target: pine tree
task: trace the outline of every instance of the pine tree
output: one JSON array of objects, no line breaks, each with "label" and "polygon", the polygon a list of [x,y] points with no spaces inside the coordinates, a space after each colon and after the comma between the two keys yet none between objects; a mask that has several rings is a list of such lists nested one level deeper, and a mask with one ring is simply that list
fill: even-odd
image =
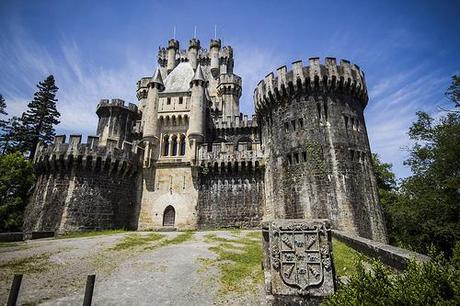
[{"label": "pine tree", "polygon": [[22,152],[23,147],[22,146],[25,130],[23,125],[21,119],[15,116],[13,116],[8,120],[2,128],[2,133],[0,136],[0,154],[5,154],[15,152],[17,151]]},{"label": "pine tree", "polygon": [[[6,111],[6,103],[4,98],[3,95],[0,94],[0,115],[4,115],[5,116],[9,114]],[[7,121],[2,119],[0,119],[0,128],[2,128],[6,125]]]},{"label": "pine tree", "polygon": [[36,147],[39,141],[46,143],[50,143],[53,139],[55,134],[54,125],[61,123],[58,119],[60,115],[56,108],[57,99],[55,98],[58,88],[55,84],[55,78],[51,75],[37,85],[38,91],[34,94],[34,98],[28,105],[28,110],[22,115],[22,123],[24,128],[23,139],[24,150],[30,152],[30,159],[34,158]]}]

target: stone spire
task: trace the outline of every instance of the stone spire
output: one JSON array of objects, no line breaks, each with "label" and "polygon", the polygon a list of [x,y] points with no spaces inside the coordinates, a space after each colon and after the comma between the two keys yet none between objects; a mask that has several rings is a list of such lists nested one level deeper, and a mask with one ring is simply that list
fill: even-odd
[{"label": "stone spire", "polygon": [[201,67],[201,66],[199,63],[198,66],[195,72],[194,76],[192,80],[192,82],[196,81],[200,81],[205,82],[205,77],[204,79],[203,73]]}]

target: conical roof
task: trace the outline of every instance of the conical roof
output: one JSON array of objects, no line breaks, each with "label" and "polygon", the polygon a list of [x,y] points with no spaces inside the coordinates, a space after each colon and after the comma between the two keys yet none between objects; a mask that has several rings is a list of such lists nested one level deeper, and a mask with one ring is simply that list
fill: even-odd
[{"label": "conical roof", "polygon": [[164,86],[163,80],[159,69],[158,66],[153,77],[152,81],[153,83],[157,83],[160,84]]},{"label": "conical roof", "polygon": [[196,70],[193,78],[192,81],[200,80],[201,81],[205,81],[201,67],[201,65],[199,64]]}]

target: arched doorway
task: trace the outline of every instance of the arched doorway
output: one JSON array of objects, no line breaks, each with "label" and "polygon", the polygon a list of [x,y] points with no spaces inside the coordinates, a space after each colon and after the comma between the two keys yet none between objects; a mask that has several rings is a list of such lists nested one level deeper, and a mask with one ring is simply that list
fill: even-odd
[{"label": "arched doorway", "polygon": [[174,226],[175,220],[175,211],[173,207],[171,206],[167,206],[164,212],[163,219],[163,226]]}]

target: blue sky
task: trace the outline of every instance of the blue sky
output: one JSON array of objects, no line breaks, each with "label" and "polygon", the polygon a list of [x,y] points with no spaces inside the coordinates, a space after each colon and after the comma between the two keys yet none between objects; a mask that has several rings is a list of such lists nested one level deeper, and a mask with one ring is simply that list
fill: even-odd
[{"label": "blue sky", "polygon": [[405,177],[411,172],[401,164],[407,157],[406,147],[411,144],[406,133],[418,110],[424,110],[436,116],[440,113],[439,107],[447,104],[443,94],[449,84],[451,75],[460,73],[458,20],[460,20],[460,1],[267,1],[64,1],[18,1],[0,0],[0,91],[6,99],[10,115],[17,115],[24,111],[35,90],[35,85],[49,74],[54,74],[58,84],[58,109],[62,115],[58,133],[95,134],[97,118],[94,110],[99,99],[119,97],[136,104],[135,84],[140,77],[153,74],[158,46],[163,45],[172,37],[173,27],[177,29],[176,37],[184,49],[197,26],[197,35],[204,47],[208,47],[209,41],[214,35],[214,24],[224,44],[233,45],[236,65],[235,72],[243,77],[242,112],[253,113],[252,92],[257,82],[269,72],[282,65],[301,59],[306,63],[311,56],[345,58],[359,65],[366,73],[370,101],[366,111],[366,120],[372,151],[378,153],[384,161],[391,162],[398,177]]}]

